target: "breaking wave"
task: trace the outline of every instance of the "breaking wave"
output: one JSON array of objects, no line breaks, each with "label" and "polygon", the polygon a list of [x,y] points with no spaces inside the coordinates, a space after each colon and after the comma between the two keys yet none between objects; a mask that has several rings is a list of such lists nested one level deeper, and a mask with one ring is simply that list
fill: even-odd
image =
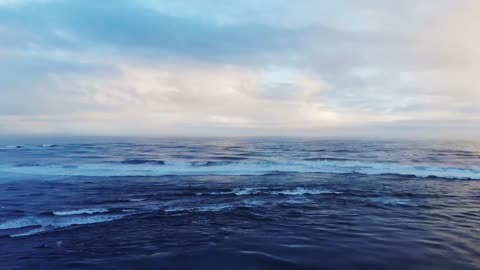
[{"label": "breaking wave", "polygon": [[0,165],[0,172],[9,173],[55,176],[151,176],[174,175],[261,175],[273,173],[336,173],[341,174],[356,173],[370,175],[392,174],[403,175],[410,175],[418,177],[434,177],[456,179],[480,179],[480,168],[471,168],[409,165],[394,163],[370,163],[354,161],[334,161],[330,160],[312,161],[304,161],[248,162],[199,162],[195,163],[189,162],[169,162],[145,160],[130,160],[121,163],[77,164],[69,165],[63,164],[35,166]]},{"label": "breaking wave", "polygon": [[0,224],[0,230],[15,230],[24,229],[23,231],[10,234],[11,237],[27,236],[55,229],[67,227],[74,225],[83,225],[90,224],[113,221],[124,217],[127,215],[90,215],[88,216],[28,216],[6,221]]},{"label": "breaking wave", "polygon": [[89,209],[82,209],[66,211],[54,211],[53,214],[59,216],[78,215],[83,215],[87,214],[89,215],[99,213],[104,213],[109,212],[109,210],[104,208],[91,208]]}]

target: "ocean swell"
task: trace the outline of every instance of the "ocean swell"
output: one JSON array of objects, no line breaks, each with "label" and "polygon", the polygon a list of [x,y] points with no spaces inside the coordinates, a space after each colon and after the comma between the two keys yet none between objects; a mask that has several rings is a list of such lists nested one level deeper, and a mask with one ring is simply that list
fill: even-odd
[{"label": "ocean swell", "polygon": [[468,168],[433,166],[422,166],[393,163],[371,163],[355,161],[333,161],[329,160],[313,161],[298,160],[298,161],[252,162],[200,162],[196,163],[188,162],[178,162],[174,161],[161,163],[143,162],[113,163],[104,163],[94,164],[90,163],[80,164],[64,164],[37,166],[0,165],[0,172],[7,173],[56,176],[98,176],[102,177],[117,176],[151,176],[174,175],[260,175],[283,172],[288,173],[326,173],[341,174],[356,173],[368,175],[379,175],[386,174],[409,175],[419,177],[432,177],[456,179],[480,179],[480,168]]}]

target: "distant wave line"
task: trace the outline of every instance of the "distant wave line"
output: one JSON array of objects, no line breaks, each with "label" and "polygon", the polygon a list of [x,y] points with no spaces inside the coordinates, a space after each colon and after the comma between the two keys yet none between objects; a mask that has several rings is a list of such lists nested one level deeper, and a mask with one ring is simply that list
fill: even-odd
[{"label": "distant wave line", "polygon": [[0,172],[8,173],[34,175],[59,176],[89,176],[93,177],[126,176],[152,176],[175,175],[261,175],[275,173],[326,173],[343,174],[356,173],[368,175],[394,174],[421,177],[434,177],[456,179],[475,179],[480,180],[480,168],[468,168],[402,164],[396,163],[370,163],[355,161],[340,161],[326,160],[312,161],[299,160],[295,161],[255,162],[224,162],[212,163],[206,162],[202,163],[182,162],[165,162],[163,166],[153,163],[126,164],[122,163],[91,163],[63,164],[35,166],[0,165]]}]

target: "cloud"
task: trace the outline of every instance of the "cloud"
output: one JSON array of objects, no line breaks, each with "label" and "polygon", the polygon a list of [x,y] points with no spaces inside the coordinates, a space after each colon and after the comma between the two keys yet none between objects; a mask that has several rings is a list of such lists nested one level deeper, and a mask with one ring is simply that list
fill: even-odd
[{"label": "cloud", "polygon": [[[271,98],[275,93],[266,95],[262,87],[264,83],[261,69],[255,72],[237,67],[210,65],[183,64],[179,66],[135,64],[126,65],[122,63],[119,67],[119,74],[93,77],[89,74],[63,75],[51,78],[60,87],[68,86],[77,90],[74,96],[78,103],[92,106],[90,112],[108,118],[118,118],[127,123],[135,122],[153,126],[152,130],[172,129],[177,125],[192,126],[203,125],[221,128],[240,127],[251,129],[257,126],[270,126],[274,128],[287,128],[291,125],[309,125],[312,120],[330,120],[332,113],[320,110],[321,103],[310,98],[316,92],[322,91],[323,84],[312,78],[299,77],[289,82],[295,89],[290,97]],[[67,114],[72,109],[65,108]],[[284,85],[273,85],[280,88]],[[126,124],[127,130],[130,125]]]},{"label": "cloud", "polygon": [[254,54],[266,53],[273,49],[294,49],[304,45],[298,40],[305,38],[306,30],[277,27],[261,22],[251,23],[224,23],[220,21],[203,18],[177,15],[159,10],[153,10],[151,6],[121,0],[119,1],[70,1],[34,2],[27,5],[13,5],[0,9],[0,24],[15,29],[18,33],[18,45],[28,48],[32,46],[36,46],[41,49],[59,48],[66,50],[87,50],[93,47],[99,50],[113,51],[118,53],[150,56],[181,56],[207,59],[211,60],[217,58],[239,58]]},{"label": "cloud", "polygon": [[294,2],[284,0],[246,1],[241,2],[204,0],[180,1],[134,1],[0,0],[0,116],[0,127],[7,131],[56,132],[67,130],[74,132],[177,134],[324,134],[377,134],[376,130],[385,130],[385,134],[399,134],[399,130],[411,130],[423,125],[437,131],[472,126],[480,112],[476,103],[480,96],[478,75],[480,51],[477,29],[479,4],[474,0],[456,1],[387,1],[373,0],[321,1],[305,0]]}]

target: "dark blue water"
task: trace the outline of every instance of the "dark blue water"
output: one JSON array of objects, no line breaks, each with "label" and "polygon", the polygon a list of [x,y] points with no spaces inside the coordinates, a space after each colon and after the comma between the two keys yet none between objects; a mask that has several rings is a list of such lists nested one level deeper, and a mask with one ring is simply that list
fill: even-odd
[{"label": "dark blue water", "polygon": [[472,142],[440,142],[283,139],[266,138],[248,139],[134,139],[117,138],[2,138],[0,145],[0,269],[437,269],[480,269],[480,145]]}]

